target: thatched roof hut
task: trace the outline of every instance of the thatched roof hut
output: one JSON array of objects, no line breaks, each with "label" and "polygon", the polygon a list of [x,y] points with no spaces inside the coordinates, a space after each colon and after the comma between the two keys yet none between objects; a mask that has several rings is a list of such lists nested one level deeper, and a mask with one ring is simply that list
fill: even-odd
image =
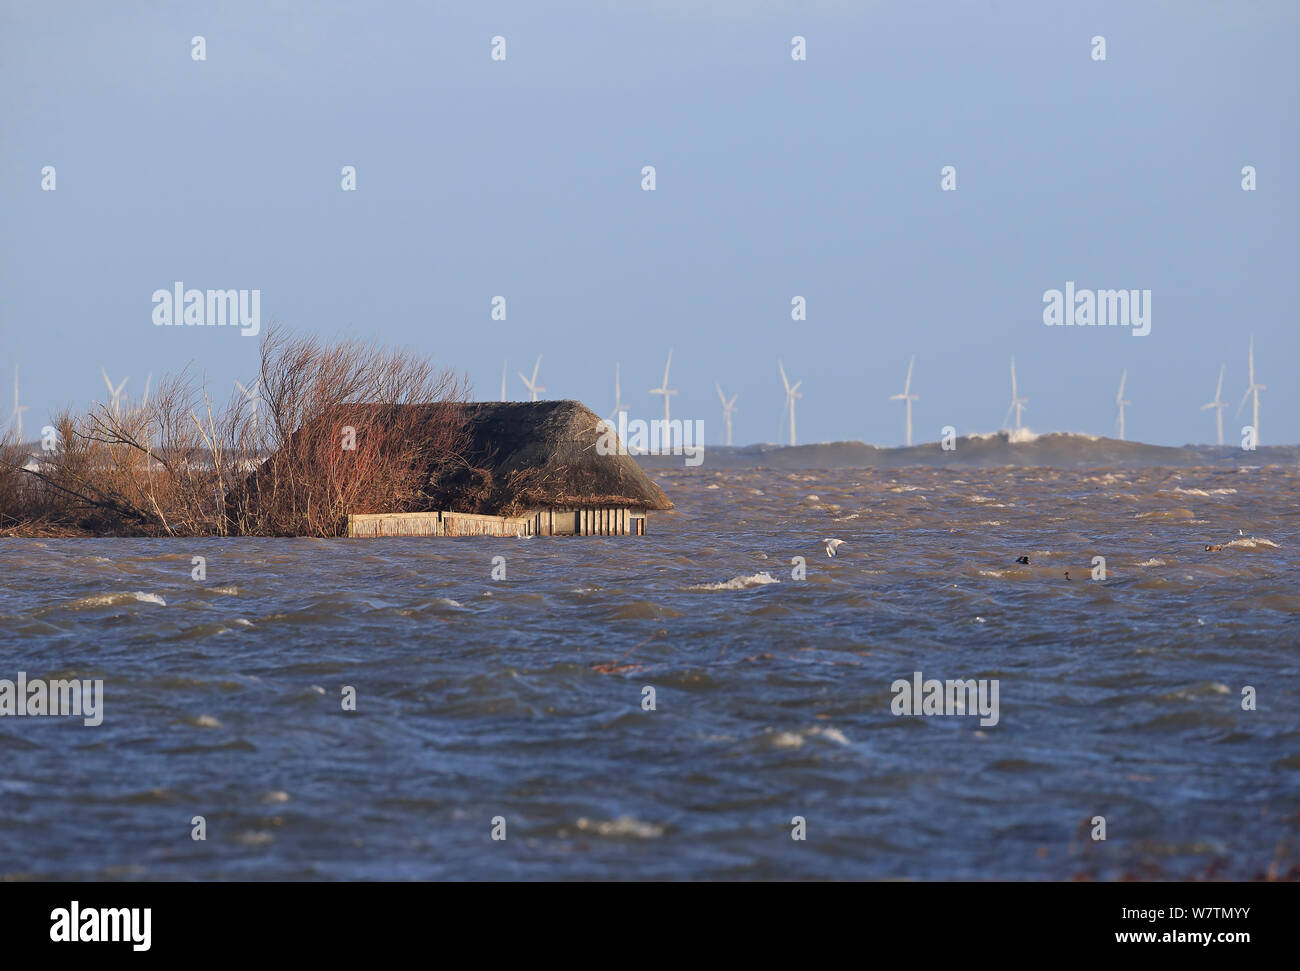
[{"label": "thatched roof hut", "polygon": [[[647,511],[672,509],[672,503],[629,454],[597,447],[607,430],[597,415],[576,400],[530,402],[440,403],[403,405],[353,404],[337,406],[294,431],[287,446],[274,454],[249,479],[238,502],[319,510],[325,502],[337,514],[338,528],[353,536],[440,535],[644,535]],[[355,441],[354,451],[339,453],[340,434]],[[328,476],[328,488],[315,488],[320,475]]]},{"label": "thatched roof hut", "polygon": [[535,508],[622,507],[640,511],[672,509],[673,504],[630,455],[622,454],[601,455],[596,446],[602,432],[601,419],[581,403],[571,400],[528,402],[480,402],[453,406],[462,416],[469,439],[464,465],[442,471],[429,484],[430,507],[497,515],[514,515]]}]

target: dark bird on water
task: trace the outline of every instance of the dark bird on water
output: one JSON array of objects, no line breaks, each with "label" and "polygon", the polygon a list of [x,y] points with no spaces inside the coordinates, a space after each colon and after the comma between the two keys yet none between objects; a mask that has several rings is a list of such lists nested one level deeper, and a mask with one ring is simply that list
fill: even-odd
[{"label": "dark bird on water", "polygon": [[1069,572],[1070,571],[1064,571],[1064,576],[1067,581],[1070,581],[1071,579]]},{"label": "dark bird on water", "polygon": [[1014,561],[1018,564],[1029,565],[1030,561],[1028,556],[1020,556]]}]

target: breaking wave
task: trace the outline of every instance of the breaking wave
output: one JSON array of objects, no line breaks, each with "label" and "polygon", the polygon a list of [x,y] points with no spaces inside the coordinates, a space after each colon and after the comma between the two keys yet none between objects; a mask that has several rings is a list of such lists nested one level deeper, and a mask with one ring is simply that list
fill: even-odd
[{"label": "breaking wave", "polygon": [[688,591],[702,592],[725,591],[735,591],[779,583],[780,581],[772,577],[769,573],[762,572],[747,576],[737,576],[726,582],[698,584],[688,587]]}]

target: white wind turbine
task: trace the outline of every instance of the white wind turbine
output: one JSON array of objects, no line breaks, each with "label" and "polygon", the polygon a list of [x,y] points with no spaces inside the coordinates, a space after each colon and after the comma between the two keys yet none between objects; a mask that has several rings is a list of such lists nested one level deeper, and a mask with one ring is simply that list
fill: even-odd
[{"label": "white wind turbine", "polygon": [[1253,406],[1252,427],[1254,431],[1255,443],[1257,447],[1260,443],[1259,420],[1259,391],[1266,389],[1265,385],[1257,384],[1255,380],[1253,353],[1253,335],[1250,341],[1249,362],[1249,384],[1237,411],[1238,416],[1247,399],[1253,395]]},{"label": "white wind turbine", "polygon": [[668,386],[670,368],[672,356],[672,349],[670,348],[667,359],[662,385],[657,388],[650,389],[649,393],[662,395],[664,399],[664,416],[665,425],[663,433],[665,437],[665,447],[671,446],[670,403],[671,396],[677,393],[677,389]]},{"label": "white wind turbine", "polygon": [[1012,399],[1007,413],[1002,424],[1005,428],[1013,410],[1016,416],[1015,429],[1019,430],[1022,426],[1022,411],[1027,404],[1028,399],[1018,395],[1018,390],[1014,360],[1012,356],[1011,366]]},{"label": "white wind turbine", "polygon": [[13,411],[10,417],[10,422],[16,425],[17,438],[18,444],[22,444],[23,440],[22,421],[22,415],[30,406],[19,405],[19,369],[15,365],[14,382],[14,400]]},{"label": "white wind turbine", "polygon": [[141,402],[140,409],[142,410],[147,407],[148,403],[149,392],[152,374],[149,372],[146,378],[146,382]]},{"label": "white wind turbine", "polygon": [[115,387],[109,378],[105,369],[101,367],[101,372],[109,392],[110,399],[109,404],[112,413],[115,417],[119,415],[121,410],[121,404],[125,396],[124,391],[125,384],[129,381],[129,377],[123,379],[121,383]]},{"label": "white wind turbine", "polygon": [[537,384],[538,378],[538,372],[540,367],[541,355],[536,360],[531,380],[524,376],[522,372],[517,372],[528,390],[531,394],[531,401],[537,402],[539,393],[545,391],[545,387]]},{"label": "white wind turbine", "polygon": [[628,410],[628,407],[621,401],[620,363],[616,363],[615,390],[615,404],[614,409],[608,420],[612,420],[616,421],[619,414]]},{"label": "white wind turbine", "polygon": [[724,414],[726,445],[731,447],[732,443],[732,414],[738,410],[735,405],[738,394],[732,396],[730,400],[725,397],[719,383],[714,384],[721,402]]},{"label": "white wind turbine", "polygon": [[1131,401],[1123,397],[1126,380],[1126,369],[1122,373],[1121,380],[1116,398],[1116,403],[1118,410],[1117,420],[1118,428],[1118,437],[1120,441],[1125,441],[1125,418],[1124,409],[1126,405],[1131,404]]},{"label": "white wind turbine", "polygon": [[785,388],[785,405],[788,409],[789,416],[790,446],[796,445],[795,406],[795,400],[803,396],[798,390],[802,383],[801,379],[792,386],[789,382],[781,361],[777,361]]},{"label": "white wind turbine", "polygon": [[906,447],[912,447],[912,402],[919,400],[919,396],[910,392],[910,383],[913,370],[914,360],[914,355],[909,363],[904,391],[902,393],[891,396],[889,400],[904,400],[906,405]]},{"label": "white wind turbine", "polygon": [[505,402],[507,393],[506,388],[507,380],[506,380],[508,365],[508,360],[503,362],[503,366],[500,401]]},{"label": "white wind turbine", "polygon": [[237,378],[234,383],[244,397],[246,402],[252,406],[252,421],[255,437],[259,426],[258,417],[258,403],[260,399],[259,387],[261,379],[259,376],[247,389]]},{"label": "white wind turbine", "polygon": [[1223,445],[1223,432],[1222,411],[1228,404],[1221,400],[1221,392],[1226,365],[1222,363],[1214,400],[1201,406],[1201,410],[1216,409],[1217,445]]}]

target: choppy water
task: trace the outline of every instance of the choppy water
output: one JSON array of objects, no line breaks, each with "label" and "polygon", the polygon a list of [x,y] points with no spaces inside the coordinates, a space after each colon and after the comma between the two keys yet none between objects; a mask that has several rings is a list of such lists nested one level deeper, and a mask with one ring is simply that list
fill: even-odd
[{"label": "choppy water", "polygon": [[[0,676],[104,678],[104,723],[0,716],[0,878],[889,878],[1252,877],[1291,868],[1300,852],[1300,693],[1298,689],[1300,474],[1291,469],[1150,469],[1127,471],[1020,469],[655,472],[678,509],[652,517],[646,538],[309,541],[0,540]],[[976,717],[894,717],[890,684],[919,670],[927,677],[1000,679],[1000,723],[982,729]],[[1094,844],[1081,823],[1104,814],[1108,840]],[[1092,556],[1106,556],[1108,580],[1089,580]],[[342,686],[356,687],[358,711],[341,711]],[[1241,710],[1242,686],[1258,690],[1258,711]],[[823,536],[847,541],[833,561],[822,552]],[[807,841],[789,838],[794,815],[807,818]],[[190,839],[193,816],[207,818],[207,841]],[[191,580],[193,555],[206,556],[207,580]],[[790,578],[794,555],[807,557],[807,580]],[[644,685],[656,688],[657,711],[641,710]],[[490,839],[493,816],[506,818],[506,841]],[[506,557],[507,580],[489,579],[496,555]]]}]

